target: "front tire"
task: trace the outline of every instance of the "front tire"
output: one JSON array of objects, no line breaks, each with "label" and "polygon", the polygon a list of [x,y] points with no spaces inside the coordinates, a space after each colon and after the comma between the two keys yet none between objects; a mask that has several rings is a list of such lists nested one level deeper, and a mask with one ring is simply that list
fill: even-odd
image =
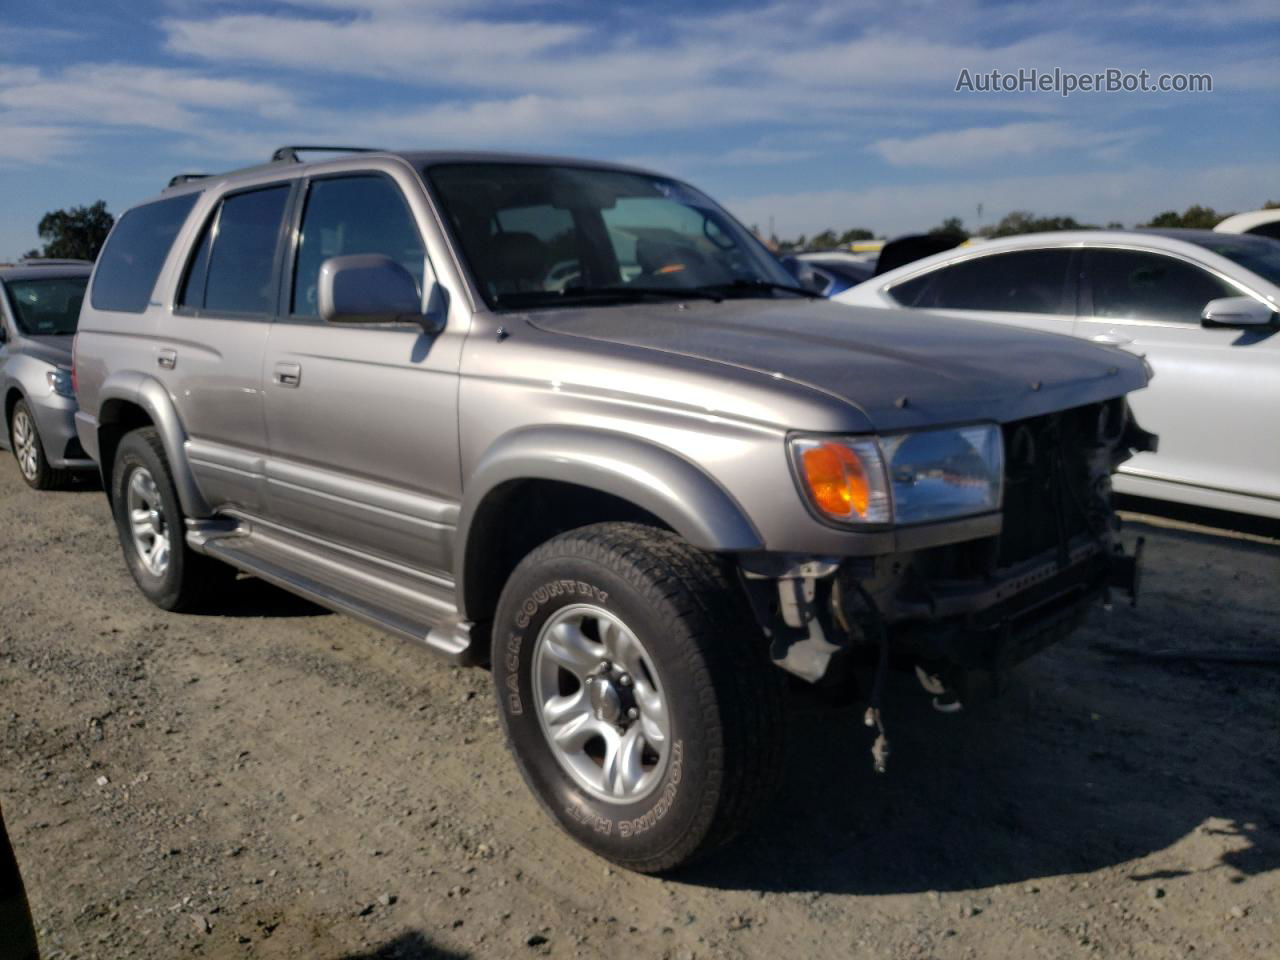
[{"label": "front tire", "polygon": [[540,546],[520,563],[502,592],[493,629],[493,674],[508,744],[530,789],[560,826],[590,850],[626,868],[650,874],[680,867],[727,843],[763,811],[779,779],[783,740],[782,676],[768,661],[763,637],[722,564],[714,556],[692,548],[670,532],[637,524],[605,523],[567,532]]},{"label": "front tire", "polygon": [[55,469],[50,465],[45,453],[34,416],[26,400],[22,399],[15,404],[10,421],[10,436],[12,449],[24,481],[32,488],[38,490],[55,490],[67,486],[70,476],[69,471]]},{"label": "front tire", "polygon": [[188,610],[198,606],[213,587],[233,580],[236,571],[226,565],[195,553],[185,542],[185,520],[159,433],[151,427],[135,430],[124,436],[117,449],[112,472],[111,499],[118,533],[127,566],[141,591],[156,605],[169,611]]}]

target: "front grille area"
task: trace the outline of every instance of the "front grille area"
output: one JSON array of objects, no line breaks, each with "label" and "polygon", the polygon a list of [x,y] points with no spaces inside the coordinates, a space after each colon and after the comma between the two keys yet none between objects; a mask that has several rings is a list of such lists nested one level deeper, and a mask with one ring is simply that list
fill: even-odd
[{"label": "front grille area", "polygon": [[1099,537],[1108,531],[1112,513],[1108,498],[1099,491],[1098,464],[1091,468],[1090,461],[1100,458],[1106,464],[1107,449],[1120,442],[1128,414],[1123,398],[1018,421],[1003,426],[1005,477],[1002,532],[997,536],[923,550],[913,557],[910,574],[898,590],[898,599],[907,604],[926,602],[947,590],[997,581],[1028,561],[1055,562],[1062,569],[1087,541],[1086,536]]},{"label": "front grille area", "polygon": [[1095,491],[1089,461],[1101,444],[1123,429],[1124,408],[1112,402],[1081,407],[1007,424],[1003,428],[1005,452],[1005,478],[1003,531],[998,539],[996,567],[1006,568],[1054,550],[1064,558],[1072,539],[1082,534],[1103,532],[1107,523],[1108,506]]}]

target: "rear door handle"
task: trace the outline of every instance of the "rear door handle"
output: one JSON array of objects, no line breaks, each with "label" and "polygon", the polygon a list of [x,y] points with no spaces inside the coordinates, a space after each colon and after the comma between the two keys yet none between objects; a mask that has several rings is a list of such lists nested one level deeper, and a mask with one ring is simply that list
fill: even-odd
[{"label": "rear door handle", "polygon": [[278,362],[274,367],[274,381],[281,386],[297,388],[300,384],[301,376],[301,368],[299,363]]},{"label": "rear door handle", "polygon": [[177,356],[176,350],[170,349],[162,349],[158,352],[157,359],[157,363],[161,368],[172,369],[176,368]]},{"label": "rear door handle", "polygon": [[1107,345],[1122,346],[1131,344],[1134,342],[1132,338],[1113,333],[1107,333],[1094,336],[1091,338],[1092,342]]}]

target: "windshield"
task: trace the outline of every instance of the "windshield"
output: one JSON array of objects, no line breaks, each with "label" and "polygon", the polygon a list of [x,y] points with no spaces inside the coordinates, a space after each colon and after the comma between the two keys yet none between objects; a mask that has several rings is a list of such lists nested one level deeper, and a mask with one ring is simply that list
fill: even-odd
[{"label": "windshield", "polygon": [[597,303],[626,302],[642,297],[680,296],[681,292],[720,296],[793,296],[783,289],[796,283],[762,244],[708,197],[685,183],[645,174],[579,167],[508,163],[471,163],[434,165],[425,170],[480,291],[490,307],[516,309],[564,305],[574,300]]},{"label": "windshield", "polygon": [[1194,241],[1199,245],[1240,265],[1275,285],[1280,286],[1280,241],[1264,237],[1253,237],[1241,235],[1222,234]]},{"label": "windshield", "polygon": [[70,335],[75,333],[88,280],[87,276],[11,280],[6,284],[11,306],[19,332],[29,336],[52,335]]}]

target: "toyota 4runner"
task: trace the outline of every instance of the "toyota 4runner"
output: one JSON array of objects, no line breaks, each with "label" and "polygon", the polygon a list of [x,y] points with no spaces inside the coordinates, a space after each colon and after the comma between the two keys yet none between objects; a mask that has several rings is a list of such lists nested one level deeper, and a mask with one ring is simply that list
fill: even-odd
[{"label": "toyota 4runner", "polygon": [[310,163],[283,147],[269,164],[224,175],[185,176],[120,218],[99,259],[80,322],[75,361],[80,442],[100,466],[129,568],[144,594],[165,610],[209,603],[234,567],[466,663],[491,664],[498,707],[515,761],[547,813],[586,847],[633,870],[666,871],[727,841],[762,808],[780,775],[783,671],[817,684],[865,672],[876,767],[888,753],[878,707],[886,664],[907,664],[947,709],[990,689],[1004,670],[1070,630],[1111,588],[1133,589],[1137,562],[1118,547],[1108,479],[1119,462],[1155,441],[1130,419],[1125,395],[1148,382],[1143,360],[1069,338],[917,313],[840,307],[815,299],[732,217],[692,186],[642,170],[586,161],[486,154],[352,151]]}]

